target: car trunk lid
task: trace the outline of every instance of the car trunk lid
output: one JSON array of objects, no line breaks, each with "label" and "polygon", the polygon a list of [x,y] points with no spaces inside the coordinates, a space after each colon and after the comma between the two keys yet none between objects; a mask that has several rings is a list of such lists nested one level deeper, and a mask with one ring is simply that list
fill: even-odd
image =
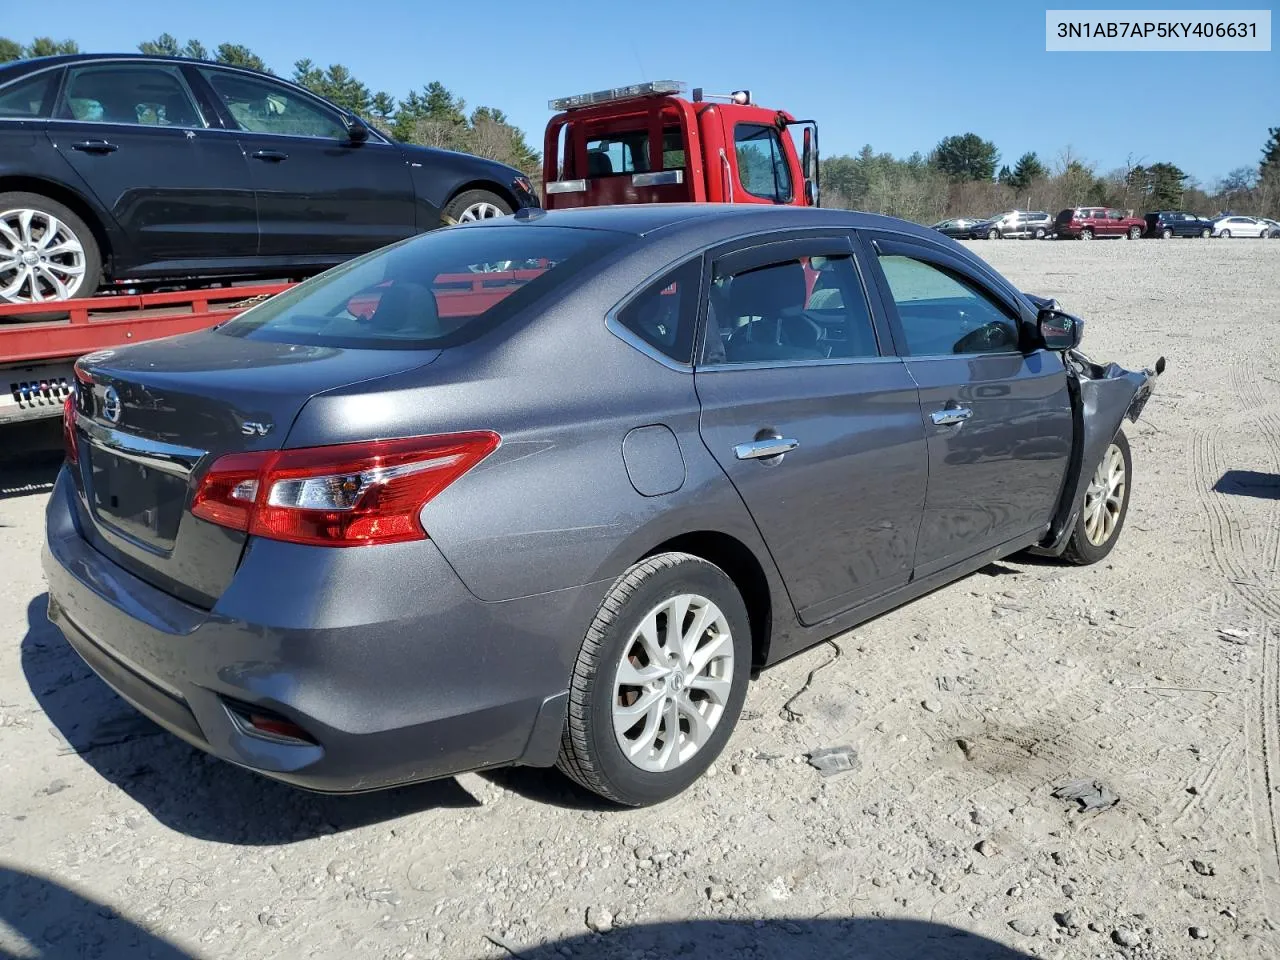
[{"label": "car trunk lid", "polygon": [[210,608],[232,579],[247,536],[209,523],[190,514],[191,500],[201,473],[222,454],[280,449],[298,412],[316,393],[398,373],[432,362],[439,350],[351,349],[302,345],[227,336],[209,331],[86,356],[77,363],[75,478],[80,500],[81,528],[89,542],[138,577],[193,604]]}]

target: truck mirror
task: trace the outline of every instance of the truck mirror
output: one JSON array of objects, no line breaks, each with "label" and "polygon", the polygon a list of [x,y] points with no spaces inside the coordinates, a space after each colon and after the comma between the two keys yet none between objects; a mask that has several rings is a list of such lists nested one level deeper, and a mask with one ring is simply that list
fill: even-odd
[{"label": "truck mirror", "polygon": [[813,180],[812,161],[812,129],[806,126],[803,131],[802,140],[803,144],[802,151],[802,167],[805,179]]}]

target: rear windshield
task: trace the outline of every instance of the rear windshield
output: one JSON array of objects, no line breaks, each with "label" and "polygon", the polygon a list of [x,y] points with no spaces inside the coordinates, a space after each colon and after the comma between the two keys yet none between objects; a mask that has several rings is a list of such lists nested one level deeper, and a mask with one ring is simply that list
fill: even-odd
[{"label": "rear windshield", "polygon": [[340,348],[433,349],[455,346],[480,336],[572,276],[585,264],[603,257],[625,239],[624,235],[600,231],[514,224],[510,226],[449,227],[403,241],[348,262],[279,295],[224,324],[218,332],[234,337]]}]

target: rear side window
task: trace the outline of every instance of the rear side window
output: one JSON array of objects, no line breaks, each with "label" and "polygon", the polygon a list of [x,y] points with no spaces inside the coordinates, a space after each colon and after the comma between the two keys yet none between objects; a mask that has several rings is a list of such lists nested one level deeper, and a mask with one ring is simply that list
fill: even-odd
[{"label": "rear side window", "polygon": [[682,135],[679,128],[667,128],[663,134],[661,165],[655,168],[649,162],[649,134],[647,129],[615,133],[587,141],[588,174],[592,177],[623,173],[648,172],[655,170],[681,170],[685,164],[685,155]]},{"label": "rear side window", "polygon": [[738,124],[734,130],[736,156],[742,188],[753,196],[779,203],[790,203],[793,196],[790,170],[776,130],[768,126],[748,124]]},{"label": "rear side window", "polygon": [[709,364],[800,362],[871,357],[878,356],[878,345],[857,267],[851,256],[823,257],[814,256],[778,263],[718,278],[712,283],[704,360]]},{"label": "rear side window", "polygon": [[456,346],[482,335],[557,286],[572,279],[581,268],[613,251],[626,236],[607,232],[516,224],[446,227],[351,260],[244,313],[218,329],[224,335],[324,347],[384,349],[432,349]]},{"label": "rear side window", "polygon": [[652,284],[628,303],[616,316],[617,323],[653,349],[682,365],[691,364],[701,276],[701,259],[696,259],[683,265]]},{"label": "rear side window", "polygon": [[114,64],[102,66],[69,67],[62,109],[63,116],[79,121],[137,125],[153,127],[201,127],[205,126],[178,68],[159,64]]},{"label": "rear side window", "polygon": [[9,118],[35,118],[48,117],[51,105],[52,88],[58,75],[57,70],[46,70],[32,77],[18,81],[0,90],[0,117]]}]

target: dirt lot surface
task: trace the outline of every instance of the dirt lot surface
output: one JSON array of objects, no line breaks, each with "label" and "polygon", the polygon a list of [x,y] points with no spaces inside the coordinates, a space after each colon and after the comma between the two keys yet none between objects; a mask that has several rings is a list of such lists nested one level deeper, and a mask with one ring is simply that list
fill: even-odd
[{"label": "dirt lot surface", "polygon": [[[206,758],[136,715],[93,677],[48,624],[38,556],[51,463],[30,457],[0,477],[0,957],[618,957],[1097,958],[1267,957],[1280,955],[1280,576],[1280,242],[1237,241],[983,242],[972,246],[1018,284],[1087,317],[1086,353],[1140,367],[1165,354],[1170,366],[1139,425],[1129,427],[1137,474],[1127,529],[1109,561],[1088,569],[1019,559],[1000,563],[764,673],[749,694],[744,718],[712,775],[666,806],[633,812],[603,810],[552,771],[508,771],[358,798],[315,798]],[[1087,814],[1051,792],[1074,778],[1099,779],[1122,798],[1113,808]],[[814,748],[848,744],[858,751],[857,769],[825,779],[804,760]],[[57,445],[57,426],[20,435]]]}]

